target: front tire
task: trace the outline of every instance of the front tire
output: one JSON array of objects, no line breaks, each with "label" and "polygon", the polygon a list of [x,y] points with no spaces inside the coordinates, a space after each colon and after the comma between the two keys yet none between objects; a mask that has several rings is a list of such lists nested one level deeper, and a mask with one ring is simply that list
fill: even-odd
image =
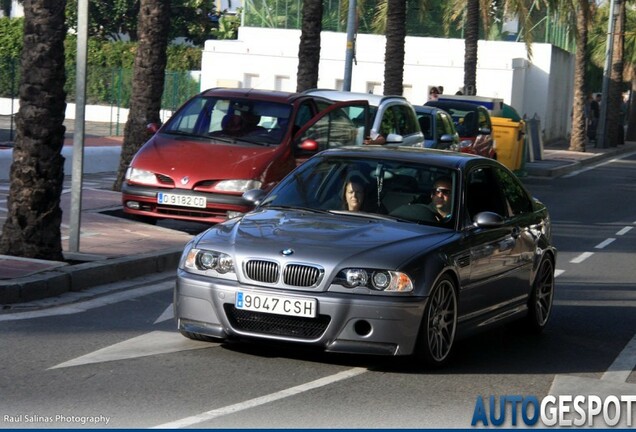
[{"label": "front tire", "polygon": [[454,281],[447,275],[440,278],[433,289],[425,308],[416,348],[416,358],[427,366],[432,367],[440,367],[448,361],[454,346],[456,333],[458,308],[457,291]]},{"label": "front tire", "polygon": [[529,330],[535,333],[541,333],[547,324],[551,315],[554,293],[554,266],[553,262],[550,258],[546,258],[541,263],[537,272],[530,297],[528,307],[528,314],[526,323]]}]

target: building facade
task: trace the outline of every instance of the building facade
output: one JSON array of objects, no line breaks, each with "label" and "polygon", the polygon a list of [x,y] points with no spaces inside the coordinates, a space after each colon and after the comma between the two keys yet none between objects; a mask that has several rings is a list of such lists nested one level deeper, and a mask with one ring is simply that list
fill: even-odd
[{"label": "building facade", "polygon": [[[530,58],[524,43],[480,40],[478,47],[477,92],[479,96],[500,98],[517,109],[522,116],[539,119],[545,142],[567,138],[570,128],[573,91],[574,55],[550,44],[533,44]],[[205,44],[202,59],[201,89],[219,86],[295,91],[300,30],[240,27],[237,40],[208,40]],[[464,64],[464,40],[415,37],[407,37],[405,43],[404,86],[403,94],[413,105],[426,103],[429,88],[442,85],[445,94],[454,94],[463,87]],[[352,69],[351,91],[383,93],[385,37],[381,35],[358,34],[356,40],[355,60]],[[346,33],[323,32],[321,36],[321,55],[318,87],[342,89],[345,66]]]}]

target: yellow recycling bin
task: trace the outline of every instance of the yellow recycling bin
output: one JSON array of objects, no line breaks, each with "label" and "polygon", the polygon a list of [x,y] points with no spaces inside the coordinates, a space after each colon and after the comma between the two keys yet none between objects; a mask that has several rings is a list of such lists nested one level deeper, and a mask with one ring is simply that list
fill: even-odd
[{"label": "yellow recycling bin", "polygon": [[522,120],[518,122],[508,118],[500,117],[491,117],[494,138],[496,143],[497,160],[513,171],[518,171],[522,168],[524,151],[525,122]]}]

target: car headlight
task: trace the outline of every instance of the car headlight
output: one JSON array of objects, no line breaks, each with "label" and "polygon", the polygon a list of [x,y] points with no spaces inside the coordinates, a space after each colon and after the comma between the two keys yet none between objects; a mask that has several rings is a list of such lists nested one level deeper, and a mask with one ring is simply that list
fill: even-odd
[{"label": "car headlight", "polygon": [[217,183],[213,188],[218,191],[229,192],[238,192],[242,193],[248,190],[256,189],[260,189],[262,185],[262,182],[255,180],[225,180]]},{"label": "car headlight", "polygon": [[229,273],[235,273],[233,260],[231,256],[227,254],[215,251],[205,250],[195,248],[191,248],[186,254],[184,262],[184,268],[187,269],[201,271],[213,271],[221,275]]},{"label": "car headlight", "polygon": [[148,184],[152,185],[157,184],[155,173],[145,170],[138,169],[131,166],[127,168],[125,177],[126,181],[142,184]]},{"label": "car headlight", "polygon": [[348,288],[363,287],[378,291],[391,292],[411,292],[413,289],[413,284],[409,276],[401,272],[375,269],[349,268],[341,271],[336,278],[336,282]]}]

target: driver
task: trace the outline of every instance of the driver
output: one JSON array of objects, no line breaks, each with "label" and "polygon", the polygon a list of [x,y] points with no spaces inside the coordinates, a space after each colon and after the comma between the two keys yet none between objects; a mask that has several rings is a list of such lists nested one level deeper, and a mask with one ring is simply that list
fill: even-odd
[{"label": "driver", "polygon": [[452,182],[450,178],[446,177],[439,177],[434,183],[431,192],[431,202],[429,206],[434,212],[438,221],[443,221],[450,217],[452,198]]}]

